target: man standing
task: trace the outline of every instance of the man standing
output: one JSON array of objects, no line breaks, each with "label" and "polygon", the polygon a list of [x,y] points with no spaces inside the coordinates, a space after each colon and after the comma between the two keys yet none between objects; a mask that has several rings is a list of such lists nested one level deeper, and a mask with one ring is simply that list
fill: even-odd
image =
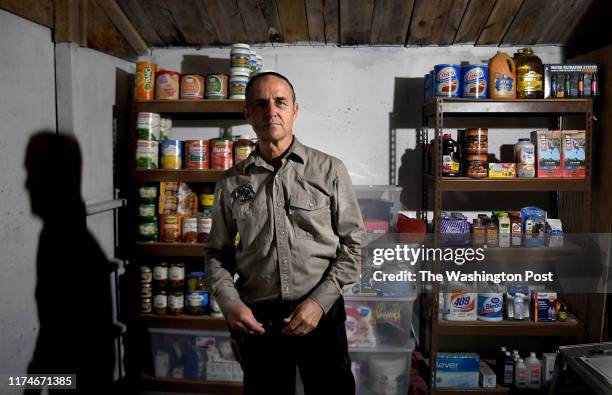
[{"label": "man standing", "polygon": [[206,269],[209,274],[213,293],[225,317],[237,346],[244,373],[244,389],[247,394],[276,393],[289,394],[294,392],[296,365],[299,370],[307,394],[354,394],[354,380],[350,367],[344,323],[346,317],[341,291],[344,286],[357,281],[361,250],[362,218],[346,168],[340,160],[301,144],[292,133],[298,110],[293,87],[287,78],[273,71],[254,75],[247,86],[244,115],[257,134],[259,146],[248,158],[223,174],[217,184],[212,230],[206,248]]}]

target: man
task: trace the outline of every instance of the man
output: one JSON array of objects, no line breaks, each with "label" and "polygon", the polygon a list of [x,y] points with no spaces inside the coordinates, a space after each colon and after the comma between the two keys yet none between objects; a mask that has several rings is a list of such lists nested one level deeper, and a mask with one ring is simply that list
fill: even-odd
[{"label": "man", "polygon": [[235,340],[244,372],[244,387],[247,394],[276,393],[289,394],[294,392],[297,365],[307,394],[354,394],[354,380],[350,367],[344,323],[346,317],[341,291],[344,286],[357,281],[363,225],[359,207],[346,169],[340,160],[303,145],[293,136],[293,125],[299,112],[293,87],[287,78],[277,73],[267,72],[255,75],[247,85],[244,115],[257,134],[259,146],[248,158],[223,174],[217,184],[212,230],[206,248],[206,268],[210,277],[212,289]]}]

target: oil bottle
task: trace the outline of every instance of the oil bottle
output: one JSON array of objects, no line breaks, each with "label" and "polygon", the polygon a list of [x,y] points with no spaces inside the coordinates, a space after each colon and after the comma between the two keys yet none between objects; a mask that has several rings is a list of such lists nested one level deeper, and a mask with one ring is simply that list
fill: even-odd
[{"label": "oil bottle", "polygon": [[517,98],[522,99],[536,99],[543,98],[543,65],[541,60],[533,52],[532,48],[524,48],[519,50],[516,56],[517,95]]}]

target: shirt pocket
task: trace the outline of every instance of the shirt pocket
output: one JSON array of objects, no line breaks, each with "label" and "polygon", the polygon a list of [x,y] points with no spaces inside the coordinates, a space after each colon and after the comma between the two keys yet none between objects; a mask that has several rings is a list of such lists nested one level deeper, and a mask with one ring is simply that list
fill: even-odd
[{"label": "shirt pocket", "polygon": [[289,201],[290,213],[296,238],[311,240],[323,238],[328,233],[333,231],[331,227],[330,200],[327,196],[319,192],[302,192],[292,194]]}]

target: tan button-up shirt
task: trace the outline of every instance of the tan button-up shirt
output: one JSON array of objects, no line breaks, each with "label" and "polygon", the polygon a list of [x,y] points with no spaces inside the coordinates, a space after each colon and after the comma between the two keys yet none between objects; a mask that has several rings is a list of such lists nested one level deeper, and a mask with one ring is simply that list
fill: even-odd
[{"label": "tan button-up shirt", "polygon": [[[338,298],[344,286],[357,281],[360,262],[363,225],[361,214],[347,170],[340,160],[303,145],[295,137],[283,160],[278,172],[255,151],[244,161],[225,172],[217,182],[211,232],[206,247],[205,261],[213,293],[225,316],[232,304],[242,299],[248,304],[279,299],[296,300],[308,294],[327,312]],[[236,247],[234,241],[238,232],[240,241]],[[236,272],[239,276],[235,284],[233,279]],[[250,188],[254,192],[247,198]]]}]

